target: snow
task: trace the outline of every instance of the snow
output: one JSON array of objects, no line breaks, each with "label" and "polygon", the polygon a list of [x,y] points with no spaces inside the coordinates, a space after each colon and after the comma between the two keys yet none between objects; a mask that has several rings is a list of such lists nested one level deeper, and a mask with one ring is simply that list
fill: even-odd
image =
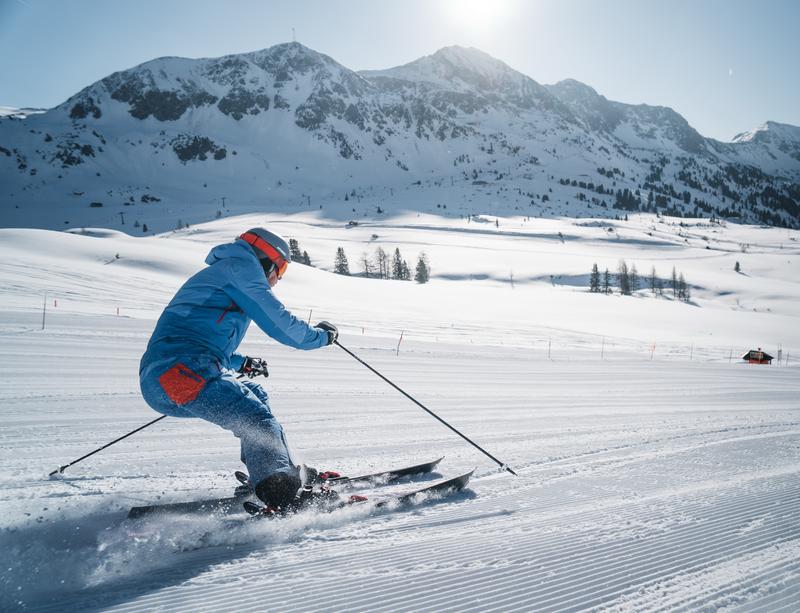
[{"label": "snow", "polygon": [[9,117],[17,119],[24,119],[29,116],[39,114],[45,113],[48,109],[34,108],[19,108],[0,105],[0,117]]},{"label": "snow", "polygon": [[[664,609],[793,610],[800,596],[800,425],[798,232],[637,215],[627,222],[580,219],[485,216],[486,223],[405,211],[347,228],[343,220],[316,212],[272,213],[226,218],[172,233],[135,238],[118,231],[92,227],[65,232],[0,228],[0,502],[0,607],[4,610],[380,611],[595,610],[632,611]],[[275,291],[297,315],[339,323],[342,343],[518,472],[510,476],[335,347],[312,352],[293,352],[251,328],[242,350],[269,359],[271,377],[264,383],[296,455],[312,466],[356,473],[447,456],[438,469],[443,477],[478,467],[468,491],[402,511],[354,507],[328,515],[255,523],[216,517],[179,517],[130,522],[123,519],[130,506],[230,494],[239,460],[235,437],[203,421],[166,419],[49,479],[48,472],[157,417],[138,395],[137,365],[159,311],[186,277],[199,269],[209,248],[255,225],[266,225],[298,241],[321,269],[294,265]],[[667,279],[674,265],[693,287],[691,303],[652,297],[644,288],[631,297],[592,295],[585,291],[592,262],[615,271],[620,258]],[[429,285],[331,275],[335,247],[343,245],[355,273],[360,252],[399,248],[412,267],[420,250],[429,254],[433,276]],[[785,361],[768,367],[742,364],[734,357],[759,346],[776,356],[779,344]]]}]

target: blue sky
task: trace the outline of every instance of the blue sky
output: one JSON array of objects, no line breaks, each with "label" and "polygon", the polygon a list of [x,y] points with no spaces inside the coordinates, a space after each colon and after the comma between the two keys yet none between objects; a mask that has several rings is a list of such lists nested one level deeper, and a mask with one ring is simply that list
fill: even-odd
[{"label": "blue sky", "polygon": [[293,27],[298,41],[332,57],[353,70],[397,66],[452,44],[477,47],[544,84],[571,77],[586,83],[611,100],[671,106],[704,135],[726,140],[769,119],[800,126],[800,35],[800,0],[675,0],[665,1],[635,0],[340,0],[283,2],[150,0],[126,2],[111,0],[0,0],[0,105],[51,107],[105,75],[160,56],[210,57],[253,50],[292,40]]}]

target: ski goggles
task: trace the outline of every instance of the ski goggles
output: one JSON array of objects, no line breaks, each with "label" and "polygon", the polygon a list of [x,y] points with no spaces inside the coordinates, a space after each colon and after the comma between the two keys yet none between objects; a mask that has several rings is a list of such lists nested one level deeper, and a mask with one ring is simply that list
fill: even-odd
[{"label": "ski goggles", "polygon": [[271,245],[262,239],[254,233],[246,232],[239,237],[262,252],[275,266],[278,279],[281,279],[288,267],[289,262]]}]

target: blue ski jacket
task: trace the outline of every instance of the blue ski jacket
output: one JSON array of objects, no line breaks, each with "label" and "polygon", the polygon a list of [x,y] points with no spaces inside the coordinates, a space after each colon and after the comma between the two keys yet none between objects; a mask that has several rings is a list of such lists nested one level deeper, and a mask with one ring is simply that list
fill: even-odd
[{"label": "blue ski jacket", "polygon": [[328,332],[312,327],[293,316],[273,294],[260,263],[250,246],[243,240],[237,238],[234,242],[214,247],[205,260],[208,267],[195,274],[179,289],[158,320],[141,363],[141,369],[154,362],[184,356],[212,355],[221,367],[238,370],[244,362],[244,357],[235,353],[252,320],[267,334],[279,342],[298,349],[309,350],[328,345]]}]

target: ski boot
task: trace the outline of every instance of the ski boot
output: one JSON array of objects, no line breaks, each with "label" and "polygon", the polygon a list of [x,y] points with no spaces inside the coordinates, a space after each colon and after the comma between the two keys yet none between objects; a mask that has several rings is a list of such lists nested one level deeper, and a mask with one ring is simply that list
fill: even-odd
[{"label": "ski boot", "polygon": [[321,472],[314,468],[304,465],[298,466],[298,468],[303,485],[315,485],[324,484],[330,480],[332,481],[341,478],[341,474],[335,471],[325,471]]},{"label": "ski boot", "polygon": [[275,472],[262,480],[255,486],[254,491],[257,498],[262,501],[267,508],[278,509],[288,508],[292,503],[302,486],[302,482],[298,476],[284,472]]}]

